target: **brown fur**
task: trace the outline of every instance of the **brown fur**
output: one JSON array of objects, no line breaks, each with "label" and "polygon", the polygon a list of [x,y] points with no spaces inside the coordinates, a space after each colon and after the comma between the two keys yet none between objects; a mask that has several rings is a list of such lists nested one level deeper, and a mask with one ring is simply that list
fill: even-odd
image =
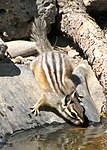
[{"label": "brown fur", "polygon": [[[52,52],[50,53],[50,52],[43,55],[41,55],[31,63],[31,68],[33,71],[38,82],[42,93],[40,98],[36,104],[32,107],[32,112],[36,112],[37,115],[39,112],[39,107],[43,105],[48,105],[55,108],[67,119],[72,120],[74,124],[81,123],[82,123],[82,119],[84,120],[83,118],[79,117],[75,118],[75,117],[71,119],[70,116],[70,114],[72,110],[72,106],[77,106],[73,112],[77,111],[76,114],[81,114],[83,113],[83,110],[79,108],[81,108],[81,107],[78,101],[78,97],[77,95],[76,100],[72,101],[74,104],[73,105],[69,103],[72,100],[69,100],[69,101],[66,106],[65,105],[63,110],[62,106],[64,105],[62,105],[65,101],[66,94],[67,95],[72,93],[75,91],[75,87],[73,83],[70,78],[73,71],[73,68],[70,63],[69,58],[67,55],[64,55],[57,52]],[[56,87],[59,88],[60,93],[59,93],[55,90],[54,92],[54,86],[58,86]],[[56,59],[60,59],[58,61],[63,63],[60,65],[57,61]],[[48,72],[49,78],[46,74],[45,69],[47,69],[47,74]],[[44,64],[48,66],[47,67],[45,66],[44,68],[43,63],[46,63]],[[60,69],[56,70],[58,69],[55,67],[60,67]],[[45,58],[43,62],[43,57]],[[55,62],[52,62],[52,58],[53,60]],[[63,87],[58,87],[61,85]],[[53,55],[56,55],[52,57],[51,56]],[[60,57],[57,56],[60,55]],[[49,84],[53,83],[52,84],[52,85]],[[63,89],[64,91],[64,92],[62,91]],[[80,118],[80,120],[77,119]],[[56,75],[58,74],[59,76]],[[57,80],[60,79],[59,81]],[[48,58],[49,56],[49,60]],[[53,77],[54,75],[54,79]],[[63,77],[64,75],[64,79]],[[63,98],[63,102],[62,100]],[[81,116],[83,115],[79,115]],[[55,57],[57,58],[54,58]],[[58,65],[60,66],[57,66]],[[74,100],[74,97],[73,98]],[[52,55],[51,54],[52,53]]]}]

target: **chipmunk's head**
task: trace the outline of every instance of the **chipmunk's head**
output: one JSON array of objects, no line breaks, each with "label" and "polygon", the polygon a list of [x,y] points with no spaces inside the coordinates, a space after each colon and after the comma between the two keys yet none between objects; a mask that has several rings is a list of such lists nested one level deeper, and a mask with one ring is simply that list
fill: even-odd
[{"label": "chipmunk's head", "polygon": [[59,107],[59,111],[62,115],[63,116],[72,123],[76,125],[78,125],[83,124],[85,120],[84,117],[85,112],[84,114],[84,108],[81,106],[78,93],[75,91],[74,92],[66,96],[62,99],[61,104]]}]

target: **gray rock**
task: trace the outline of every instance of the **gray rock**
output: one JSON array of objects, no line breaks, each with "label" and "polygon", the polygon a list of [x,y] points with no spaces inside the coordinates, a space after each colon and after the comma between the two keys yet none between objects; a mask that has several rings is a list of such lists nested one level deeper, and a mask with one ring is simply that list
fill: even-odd
[{"label": "gray rock", "polygon": [[87,7],[87,6],[91,8],[90,9],[94,10],[95,12],[95,10],[98,11],[106,11],[107,9],[107,1],[105,0],[83,0],[84,5]]},{"label": "gray rock", "polygon": [[75,75],[72,78],[74,82],[75,84],[76,82],[76,88],[80,96],[81,94],[82,98],[82,105],[83,105],[85,109],[85,113],[88,119],[89,120],[93,122],[100,122],[100,116],[101,108],[103,104],[106,100],[103,92],[103,89],[99,83],[96,77],[95,76],[95,75],[91,68],[86,61],[84,61],[76,68],[78,69],[75,69],[73,73]]},{"label": "gray rock", "polygon": [[51,23],[54,23],[55,19],[56,11],[57,13],[55,2],[56,4],[55,0],[42,0],[38,1],[34,0],[26,0],[22,1],[18,0],[14,1],[15,0],[5,0],[7,1],[1,0],[0,3],[0,28],[1,34],[3,38],[3,40],[20,39],[22,39],[29,38],[31,25],[32,19],[32,18],[36,17],[41,16],[45,19],[48,25],[47,27],[47,31],[49,31],[49,30]]},{"label": "gray rock", "polygon": [[34,105],[39,97],[40,97],[40,91],[32,72],[30,71],[29,67],[21,65],[16,66],[13,64],[0,64],[0,130],[1,134],[5,135],[7,133],[12,133],[18,130],[33,128],[37,126],[41,126],[47,123],[50,124],[53,122],[64,122],[62,118],[58,117],[57,115],[52,112],[44,111],[42,112],[41,110],[41,116],[36,117],[33,113],[32,115],[31,112],[30,107]]},{"label": "gray rock", "polygon": [[14,58],[18,56],[24,56],[22,57],[33,55],[38,53],[36,44],[34,43],[36,42],[32,42],[23,40],[17,40],[13,41],[7,42],[6,43],[8,47],[7,51],[10,55],[13,59]]},{"label": "gray rock", "polygon": [[37,0],[36,2],[39,16],[41,16],[46,20],[48,28],[47,29],[49,30],[47,30],[49,33],[50,25],[50,24],[55,23],[55,17],[57,13],[56,2],[55,0]]},{"label": "gray rock", "polygon": [[[35,115],[31,113],[30,107],[32,107],[37,101],[40,98],[41,92],[32,72],[29,68],[28,66],[22,65],[16,65],[12,63],[4,64],[0,63],[0,135],[2,136],[8,133],[12,134],[13,133],[20,130],[24,130],[40,126],[45,126],[45,124],[51,124],[55,122],[58,124],[59,123],[65,123],[64,119],[62,119],[58,112],[55,110],[50,108],[44,107],[42,107],[40,112],[41,116],[35,116]],[[75,83],[75,85],[77,81],[77,90],[80,95],[83,95],[82,101],[84,108],[85,106],[85,111],[86,115],[90,121],[99,122],[100,120],[100,115],[99,115],[101,107],[102,104],[105,99],[104,98],[103,92],[97,80],[94,80],[93,86],[95,83],[96,87],[97,88],[93,88],[91,95],[92,97],[90,98],[89,92],[87,89],[86,81],[84,77],[84,70],[79,69],[82,67],[79,67],[74,73],[75,77],[78,77],[73,80]],[[91,71],[91,78],[95,79],[95,75],[94,77]],[[100,90],[99,99],[98,97],[97,90]],[[93,92],[94,94],[94,100],[93,97]],[[78,78],[79,80],[76,79]]]}]

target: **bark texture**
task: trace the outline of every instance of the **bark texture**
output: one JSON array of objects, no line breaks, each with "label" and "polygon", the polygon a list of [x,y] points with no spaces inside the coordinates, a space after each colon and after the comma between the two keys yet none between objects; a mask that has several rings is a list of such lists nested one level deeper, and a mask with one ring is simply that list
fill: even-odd
[{"label": "bark texture", "polygon": [[94,71],[99,80],[104,88],[104,90],[107,97],[107,42],[104,36],[104,33],[96,23],[94,19],[93,19],[86,13],[85,8],[82,1],[81,0],[79,1],[75,0],[73,1],[67,0],[65,4],[65,1],[64,4],[59,2],[59,6],[61,3],[61,12],[63,12],[62,16],[61,27],[62,32],[66,33],[68,37],[73,38],[73,39],[79,46],[82,50],[86,57],[88,57],[88,62],[91,64]]}]

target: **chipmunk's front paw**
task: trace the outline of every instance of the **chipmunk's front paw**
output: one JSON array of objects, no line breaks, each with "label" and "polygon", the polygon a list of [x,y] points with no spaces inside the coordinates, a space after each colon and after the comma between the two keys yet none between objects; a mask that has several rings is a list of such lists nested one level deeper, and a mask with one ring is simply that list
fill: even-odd
[{"label": "chipmunk's front paw", "polygon": [[31,113],[35,114],[36,116],[40,115],[40,111],[36,108],[34,106],[29,109],[31,109]]}]

